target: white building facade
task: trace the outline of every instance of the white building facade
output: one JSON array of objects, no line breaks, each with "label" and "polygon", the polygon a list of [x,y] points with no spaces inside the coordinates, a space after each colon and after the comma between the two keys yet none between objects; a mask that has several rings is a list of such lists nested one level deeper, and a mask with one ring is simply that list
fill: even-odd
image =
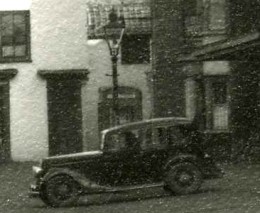
[{"label": "white building facade", "polygon": [[[0,159],[7,160],[21,161],[38,160],[46,156],[97,149],[99,145],[99,130],[102,129],[99,124],[101,118],[100,113],[106,111],[102,105],[102,97],[109,96],[109,89],[111,85],[111,79],[104,74],[111,72],[111,64],[108,50],[103,40],[99,41],[94,44],[88,41],[88,36],[86,26],[87,21],[86,0],[2,0],[0,4],[1,44],[0,59],[0,112],[0,137],[1,141]],[[150,69],[150,64],[131,64],[123,65],[119,65],[119,86],[127,91],[137,91],[141,105],[141,115],[138,119],[150,118],[151,107],[148,89],[146,85],[146,74]]]}]

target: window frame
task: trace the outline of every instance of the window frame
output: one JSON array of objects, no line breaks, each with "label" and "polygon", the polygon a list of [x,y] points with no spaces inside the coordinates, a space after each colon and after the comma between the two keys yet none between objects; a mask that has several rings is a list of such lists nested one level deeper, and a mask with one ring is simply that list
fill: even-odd
[{"label": "window frame", "polygon": [[[2,16],[8,14],[12,14],[13,17],[16,14],[21,14],[25,15],[25,33],[26,43],[25,41],[26,49],[25,56],[13,56],[3,57],[2,42],[2,31],[0,31],[0,63],[4,63],[23,62],[32,62],[31,57],[31,30],[30,15],[30,11],[28,10],[14,10],[10,11],[0,11],[0,27],[2,27]],[[12,38],[13,40],[13,36],[12,34]],[[15,46],[15,45],[16,44],[12,45]]]}]

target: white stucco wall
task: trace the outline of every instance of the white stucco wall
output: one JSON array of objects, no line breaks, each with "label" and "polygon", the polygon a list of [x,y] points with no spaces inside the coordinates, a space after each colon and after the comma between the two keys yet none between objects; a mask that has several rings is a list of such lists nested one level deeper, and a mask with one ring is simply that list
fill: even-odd
[{"label": "white stucco wall", "polygon": [[30,10],[31,18],[31,40],[32,62],[0,64],[0,69],[12,68],[18,70],[18,74],[10,82],[10,101],[11,155],[12,159],[16,161],[37,160],[48,155],[48,134],[47,111],[46,81],[37,75],[37,70],[77,69],[84,69],[88,68],[88,64],[87,60],[88,54],[86,43],[86,34],[85,25],[86,23],[85,0],[24,0],[0,0],[0,6],[1,10]]},{"label": "white stucco wall", "polygon": [[[82,102],[84,141],[84,150],[97,149],[98,145],[98,140],[97,105],[99,96],[98,91],[99,87],[108,86],[112,86],[112,79],[104,74],[111,73],[111,63],[107,47],[105,43],[101,42],[95,45],[91,45],[87,44],[86,20],[86,0],[0,0],[0,6],[1,10],[30,10],[31,34],[31,48],[32,62],[0,64],[0,69],[6,69],[10,68],[18,70],[18,74],[10,81],[10,124],[11,156],[13,160],[17,161],[38,160],[48,155],[48,132],[47,99],[46,80],[37,75],[38,70],[86,69],[90,70],[89,81],[82,87]],[[149,118],[151,113],[150,95],[148,91],[145,72],[151,69],[150,65],[141,65],[121,66],[119,62],[118,70],[120,74],[119,79],[120,86],[128,86],[137,88],[142,91],[143,118]]]},{"label": "white stucco wall", "polygon": [[[84,132],[84,140],[85,138],[84,148],[88,150],[99,149],[98,122],[98,105],[99,93],[98,91],[100,87],[112,87],[112,77],[106,76],[106,74],[111,74],[112,71],[110,55],[108,51],[108,47],[105,41],[100,40],[95,42],[91,41],[88,42],[89,58],[89,68],[90,72],[89,79],[88,83],[83,87],[83,96],[82,100],[83,104],[83,110],[84,122],[83,126]],[[148,119],[151,115],[151,95],[148,91],[146,76],[145,72],[150,71],[151,69],[151,65],[144,64],[122,65],[119,59],[118,64],[118,72],[119,76],[118,78],[119,86],[126,86],[133,87],[139,89],[142,93],[142,97],[143,119]]]}]

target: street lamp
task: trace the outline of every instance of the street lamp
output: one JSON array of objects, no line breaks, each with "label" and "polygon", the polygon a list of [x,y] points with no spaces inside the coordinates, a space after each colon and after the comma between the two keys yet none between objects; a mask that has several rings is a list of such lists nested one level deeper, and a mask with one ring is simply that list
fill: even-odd
[{"label": "street lamp", "polygon": [[115,126],[119,124],[120,123],[119,116],[119,107],[118,92],[119,94],[118,87],[118,76],[117,65],[118,57],[120,46],[124,33],[125,27],[125,23],[124,18],[121,14],[118,18],[118,16],[114,8],[113,7],[109,15],[109,20],[108,24],[105,25],[103,29],[104,29],[105,39],[108,45],[109,50],[111,58],[112,66],[112,79],[113,87],[112,91],[113,111],[113,115],[112,117],[113,121],[112,121]]}]

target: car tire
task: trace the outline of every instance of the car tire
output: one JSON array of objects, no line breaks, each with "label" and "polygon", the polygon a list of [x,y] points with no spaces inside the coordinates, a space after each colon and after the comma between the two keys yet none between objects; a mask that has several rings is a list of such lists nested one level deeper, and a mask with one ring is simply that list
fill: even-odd
[{"label": "car tire", "polygon": [[53,207],[70,206],[75,204],[79,198],[80,192],[81,192],[79,184],[71,177],[67,175],[55,175],[49,179],[44,183],[43,184],[40,191],[40,197],[43,201],[46,204]]},{"label": "car tire", "polygon": [[181,195],[190,194],[195,192],[201,187],[202,183],[202,174],[198,167],[191,163],[187,162],[181,162],[183,163],[178,163],[172,166],[171,167],[166,173],[165,178],[165,185],[169,191],[170,190],[173,193],[177,195]]}]

